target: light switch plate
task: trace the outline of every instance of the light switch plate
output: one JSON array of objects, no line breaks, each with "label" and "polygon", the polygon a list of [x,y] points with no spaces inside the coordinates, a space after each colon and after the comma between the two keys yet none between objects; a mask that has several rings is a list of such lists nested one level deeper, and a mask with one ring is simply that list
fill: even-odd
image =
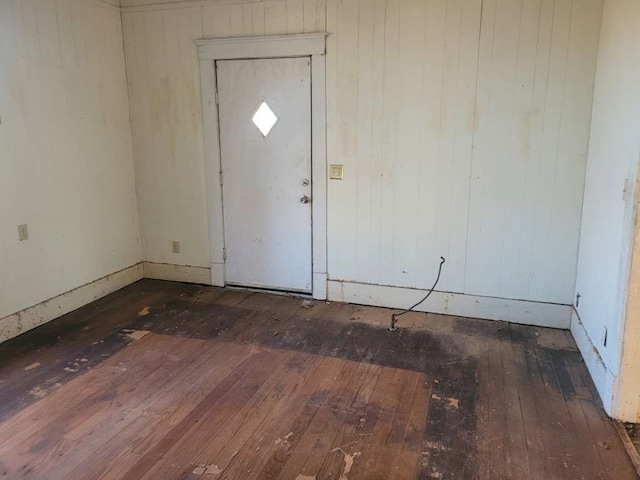
[{"label": "light switch plate", "polygon": [[344,170],[343,165],[337,164],[331,164],[329,170],[329,179],[343,180],[344,176]]},{"label": "light switch plate", "polygon": [[28,228],[27,224],[23,224],[18,226],[18,230],[19,238],[20,241],[24,241],[28,239],[29,237]]}]

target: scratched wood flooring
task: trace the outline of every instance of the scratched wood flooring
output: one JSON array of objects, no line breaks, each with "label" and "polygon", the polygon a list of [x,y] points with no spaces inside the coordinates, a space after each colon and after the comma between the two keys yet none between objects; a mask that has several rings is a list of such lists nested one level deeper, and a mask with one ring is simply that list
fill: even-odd
[{"label": "scratched wood flooring", "polygon": [[0,479],[290,479],[295,480],[340,479],[636,479],[635,471],[611,422],[604,415],[584,365],[568,332],[445,316],[412,314],[401,317],[400,332],[387,332],[390,310],[297,299],[244,291],[144,280],[0,346]]}]

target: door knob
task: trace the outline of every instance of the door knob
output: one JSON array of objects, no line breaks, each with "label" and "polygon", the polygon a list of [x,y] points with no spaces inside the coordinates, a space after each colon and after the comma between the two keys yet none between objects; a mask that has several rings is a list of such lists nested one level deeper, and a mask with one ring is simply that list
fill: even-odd
[{"label": "door knob", "polygon": [[303,195],[300,199],[300,202],[304,204],[310,203],[311,199],[307,195]]}]

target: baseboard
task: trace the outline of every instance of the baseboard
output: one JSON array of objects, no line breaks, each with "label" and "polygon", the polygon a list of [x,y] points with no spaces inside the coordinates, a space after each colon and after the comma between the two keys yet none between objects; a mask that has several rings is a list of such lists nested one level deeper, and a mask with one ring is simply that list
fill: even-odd
[{"label": "baseboard", "polygon": [[211,268],[207,267],[190,266],[150,262],[143,262],[144,274],[144,278],[158,279],[163,280],[210,285],[212,284]]},{"label": "baseboard", "polygon": [[25,309],[0,319],[0,343],[83,306],[106,295],[122,288],[143,278],[143,264],[139,263],[116,272]]},{"label": "baseboard", "polygon": [[325,273],[313,272],[313,298],[319,300],[327,300],[327,274]]},{"label": "baseboard", "polygon": [[612,415],[614,388],[616,381],[616,377],[612,371],[607,367],[594,344],[588,334],[577,312],[572,308],[571,326],[570,330],[578,347],[602,401],[604,408],[608,415]]},{"label": "baseboard", "polygon": [[225,285],[225,265],[223,261],[223,263],[211,262],[211,284],[215,286],[224,287]]},{"label": "baseboard", "polygon": [[[507,321],[514,323],[564,329],[569,329],[571,320],[572,306],[529,301],[498,298],[434,291],[430,298],[416,309],[418,311],[482,319]],[[384,286],[342,281],[328,280],[328,300],[393,308],[408,308],[425,295],[426,291],[401,287]]]}]

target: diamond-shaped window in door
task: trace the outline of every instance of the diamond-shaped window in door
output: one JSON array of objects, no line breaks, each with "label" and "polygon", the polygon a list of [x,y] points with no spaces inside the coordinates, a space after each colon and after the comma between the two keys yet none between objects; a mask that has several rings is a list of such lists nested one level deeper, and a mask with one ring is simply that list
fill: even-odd
[{"label": "diamond-shaped window in door", "polygon": [[265,138],[277,122],[278,118],[265,101],[263,101],[253,116],[252,121],[260,131]]}]

